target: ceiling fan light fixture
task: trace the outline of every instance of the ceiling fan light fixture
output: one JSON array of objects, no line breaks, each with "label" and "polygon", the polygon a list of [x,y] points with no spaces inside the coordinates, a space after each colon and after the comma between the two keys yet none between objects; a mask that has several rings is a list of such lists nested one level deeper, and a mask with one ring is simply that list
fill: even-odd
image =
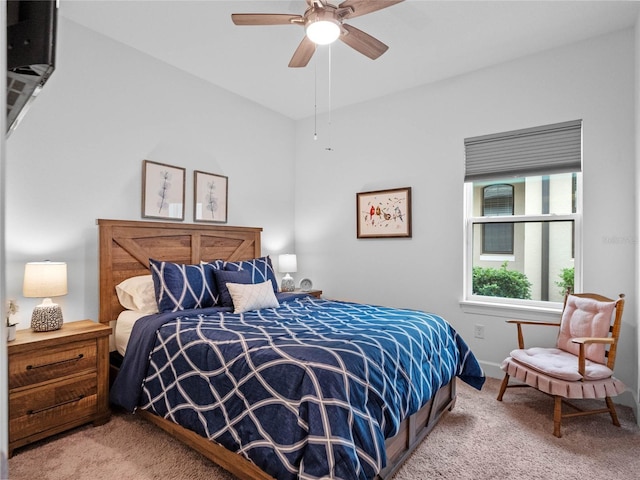
[{"label": "ceiling fan light fixture", "polygon": [[306,26],[306,35],[311,41],[318,45],[327,45],[337,40],[341,33],[340,23],[331,15],[325,15],[326,12],[319,12],[308,19]]},{"label": "ceiling fan light fixture", "polygon": [[[307,8],[302,15],[289,14],[247,13],[235,13],[231,15],[234,25],[293,25],[305,27],[305,35],[300,42],[289,62],[289,67],[294,68],[305,67],[315,53],[317,45],[325,45],[333,43],[338,39],[351,48],[373,60],[378,58],[390,48],[374,37],[344,22],[349,19],[378,11],[404,1],[405,0],[306,0]],[[334,5],[338,1],[342,3]]]}]

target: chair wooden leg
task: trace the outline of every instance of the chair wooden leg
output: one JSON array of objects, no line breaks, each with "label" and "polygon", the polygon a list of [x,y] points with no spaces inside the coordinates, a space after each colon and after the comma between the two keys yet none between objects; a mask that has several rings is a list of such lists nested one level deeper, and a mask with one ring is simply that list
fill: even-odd
[{"label": "chair wooden leg", "polygon": [[605,399],[611,418],[614,425],[620,427],[620,425],[615,408],[614,404],[611,398],[612,397],[605,397]]},{"label": "chair wooden leg", "polygon": [[554,398],[555,402],[554,403],[554,430],[553,435],[561,439],[561,432],[562,410],[562,397],[556,395]]},{"label": "chair wooden leg", "polygon": [[502,382],[497,399],[498,401],[502,401],[502,399],[508,385],[510,375],[507,373],[505,373],[505,376]]}]

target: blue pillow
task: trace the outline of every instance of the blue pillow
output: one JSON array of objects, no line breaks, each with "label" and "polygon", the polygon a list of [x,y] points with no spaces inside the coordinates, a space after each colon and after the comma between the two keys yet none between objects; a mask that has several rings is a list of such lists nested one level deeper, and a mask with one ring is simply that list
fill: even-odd
[{"label": "blue pillow", "polygon": [[211,264],[187,265],[149,259],[158,309],[162,312],[172,312],[180,310],[211,307],[218,303],[219,296],[214,277],[215,267]]},{"label": "blue pillow", "polygon": [[236,271],[214,270],[214,274],[219,294],[219,304],[225,307],[234,307],[233,302],[226,283],[246,284],[250,284],[254,283],[251,276],[250,272],[246,270]]},{"label": "blue pillow", "polygon": [[224,271],[247,271],[251,276],[251,283],[262,283],[266,281],[271,280],[275,292],[277,293],[278,289],[278,285],[270,257],[266,256],[249,260],[233,262],[224,262]]},{"label": "blue pillow", "polygon": [[202,263],[206,263],[212,266],[213,266],[214,269],[220,269],[220,270],[224,269],[224,265],[225,261],[221,259],[217,259],[209,262],[200,262]]}]

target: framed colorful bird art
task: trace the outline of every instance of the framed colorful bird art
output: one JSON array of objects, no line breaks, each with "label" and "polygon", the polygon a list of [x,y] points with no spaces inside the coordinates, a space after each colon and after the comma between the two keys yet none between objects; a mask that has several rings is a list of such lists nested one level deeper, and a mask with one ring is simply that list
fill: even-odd
[{"label": "framed colorful bird art", "polygon": [[411,187],[400,188],[356,193],[357,223],[357,238],[411,237],[412,233],[411,226]]}]

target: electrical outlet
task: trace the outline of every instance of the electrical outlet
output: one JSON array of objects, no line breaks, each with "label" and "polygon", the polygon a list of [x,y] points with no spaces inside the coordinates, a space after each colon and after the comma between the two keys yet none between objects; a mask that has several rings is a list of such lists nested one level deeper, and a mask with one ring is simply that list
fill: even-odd
[{"label": "electrical outlet", "polygon": [[484,339],[484,325],[482,325],[476,324],[474,327],[474,336],[475,338]]}]

